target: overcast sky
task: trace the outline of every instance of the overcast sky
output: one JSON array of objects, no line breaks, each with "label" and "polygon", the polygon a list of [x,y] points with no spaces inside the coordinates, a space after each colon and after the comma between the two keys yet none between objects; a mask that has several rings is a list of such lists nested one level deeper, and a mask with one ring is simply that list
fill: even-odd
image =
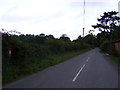
[{"label": "overcast sky", "polygon": [[[67,36],[71,38],[71,40],[75,39],[80,35],[82,35],[83,21],[83,4],[84,0],[4,0],[0,0],[0,28],[3,28],[9,31],[10,30],[16,30],[24,34],[39,34],[43,33],[47,35],[51,34],[58,38],[63,34],[67,34]],[[120,1],[120,0],[85,0],[86,1],[85,12],[86,12],[85,17],[85,34],[88,34],[88,31],[94,29],[90,26],[93,25],[95,25],[97,22],[97,17],[100,17],[101,14],[102,16],[104,12],[113,11],[118,11],[118,1]],[[97,31],[94,34],[99,32]]]}]

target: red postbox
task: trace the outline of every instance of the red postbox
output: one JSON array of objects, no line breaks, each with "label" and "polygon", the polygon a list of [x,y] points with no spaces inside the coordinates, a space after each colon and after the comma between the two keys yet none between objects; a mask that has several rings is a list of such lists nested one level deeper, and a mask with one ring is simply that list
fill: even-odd
[{"label": "red postbox", "polygon": [[12,56],[12,48],[8,48],[8,56]]}]

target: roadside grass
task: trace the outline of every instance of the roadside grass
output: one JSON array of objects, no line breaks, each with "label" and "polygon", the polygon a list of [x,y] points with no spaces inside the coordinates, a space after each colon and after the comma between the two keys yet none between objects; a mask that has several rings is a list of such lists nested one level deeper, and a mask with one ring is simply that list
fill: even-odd
[{"label": "roadside grass", "polygon": [[84,50],[79,50],[71,52],[67,52],[60,54],[50,55],[46,57],[41,59],[42,58],[31,58],[35,60],[34,61],[32,64],[27,64],[25,67],[21,68],[17,67],[13,67],[13,66],[8,68],[5,72],[4,70],[3,73],[2,82],[3,86],[7,84],[20,79],[30,75],[34,73],[38,72],[42,70],[44,70],[44,69],[57,64],[67,60],[73,57],[88,51],[91,49],[82,49]]},{"label": "roadside grass", "polygon": [[120,68],[120,57],[114,56],[110,56],[110,57]]},{"label": "roadside grass", "polygon": [[[107,54],[110,55],[108,57],[120,67],[120,56],[115,56]],[[107,53],[101,50],[100,51],[100,52],[106,54],[104,53],[108,54]]]}]

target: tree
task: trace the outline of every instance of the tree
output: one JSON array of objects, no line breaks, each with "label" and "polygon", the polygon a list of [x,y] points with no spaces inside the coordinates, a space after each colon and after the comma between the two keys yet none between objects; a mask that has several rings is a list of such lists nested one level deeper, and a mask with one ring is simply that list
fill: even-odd
[{"label": "tree", "polygon": [[68,38],[66,34],[62,34],[62,37],[61,35],[60,40],[66,41],[69,42],[71,41],[69,37]]},{"label": "tree", "polygon": [[43,37],[45,37],[45,35],[46,34],[42,33],[38,36]]},{"label": "tree", "polygon": [[110,32],[101,31],[103,32],[99,33],[98,33],[96,37],[97,37],[97,45],[99,46],[106,40],[111,40],[109,39],[110,37]]},{"label": "tree", "polygon": [[81,34],[80,36],[79,34],[78,39],[82,39]]},{"label": "tree", "polygon": [[97,43],[96,41],[96,37],[94,35],[90,34],[87,35],[83,38],[84,42],[88,44],[93,47],[96,47]]},{"label": "tree", "polygon": [[112,32],[114,29],[114,27],[118,26],[119,22],[120,22],[120,18],[117,16],[118,12],[114,11],[110,11],[112,12],[104,12],[103,16],[99,16],[101,17],[97,19],[99,23],[96,24],[98,25],[92,25],[92,26],[94,29],[97,28],[101,31]]},{"label": "tree", "polygon": [[98,28],[101,32],[102,33],[98,33],[97,36],[97,44],[101,49],[101,50],[110,54],[111,55],[117,55],[115,49],[115,44],[114,46],[113,41],[115,41],[115,40],[120,38],[119,34],[120,36],[120,25],[119,27],[120,23],[119,25],[120,19],[120,17],[117,16],[118,12],[114,11],[110,11],[112,12],[104,12],[103,16],[99,16],[101,17],[97,19],[99,23],[95,24],[97,25],[92,25],[93,28]]},{"label": "tree", "polygon": [[46,39],[55,39],[53,35],[46,35]]},{"label": "tree", "polygon": [[115,40],[120,39],[120,26],[116,27],[115,28],[112,35],[113,40]]},{"label": "tree", "polygon": [[94,30],[89,30],[89,34],[93,35]]}]

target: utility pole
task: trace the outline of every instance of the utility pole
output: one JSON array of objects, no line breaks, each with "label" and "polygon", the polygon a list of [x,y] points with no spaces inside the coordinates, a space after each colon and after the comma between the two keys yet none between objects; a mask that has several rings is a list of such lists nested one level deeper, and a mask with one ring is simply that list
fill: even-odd
[{"label": "utility pole", "polygon": [[83,38],[84,36],[84,30],[85,28],[83,26]]},{"label": "utility pole", "polygon": [[85,26],[85,0],[84,0],[84,4],[83,11],[83,36],[84,38],[84,34]]},{"label": "utility pole", "polygon": [[120,17],[120,0],[118,3],[118,17]]},{"label": "utility pole", "polygon": [[[120,17],[120,0],[118,3],[118,17]],[[120,26],[120,22],[118,22],[119,27]]]}]

